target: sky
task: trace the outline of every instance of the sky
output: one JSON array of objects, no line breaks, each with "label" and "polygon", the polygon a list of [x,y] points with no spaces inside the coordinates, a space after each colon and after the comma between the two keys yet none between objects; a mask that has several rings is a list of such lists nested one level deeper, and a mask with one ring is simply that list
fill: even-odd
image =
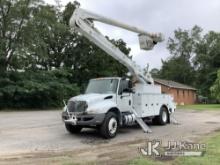
[{"label": "sky", "polygon": [[[166,60],[170,55],[166,47],[168,38],[173,36],[174,30],[180,28],[188,30],[192,28],[195,24],[199,26],[206,32],[212,30],[220,32],[220,0],[151,0],[107,0],[78,0],[81,5],[80,7],[96,13],[119,21],[124,23],[138,27],[146,31],[151,32],[159,32],[163,33],[165,37],[165,41],[156,45],[153,50],[149,51],[144,51],[139,49],[139,43],[138,38],[136,33],[130,32],[123,29],[117,28],[112,26],[106,25],[99,23],[95,23],[95,25],[103,34],[115,39],[123,39],[128,45],[131,49],[131,55],[133,55],[133,60],[142,67],[145,67],[148,63],[150,68],[160,68],[162,64],[160,59]],[[70,0],[58,0],[62,5],[66,5]],[[44,1],[50,4],[55,4],[56,0],[46,0]]]}]

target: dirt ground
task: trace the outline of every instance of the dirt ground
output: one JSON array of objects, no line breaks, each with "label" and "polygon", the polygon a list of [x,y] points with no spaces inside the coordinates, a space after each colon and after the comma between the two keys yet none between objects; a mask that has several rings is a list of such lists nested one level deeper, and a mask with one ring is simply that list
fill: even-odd
[{"label": "dirt ground", "polygon": [[89,163],[95,162],[98,164],[122,164],[131,159],[140,155],[138,148],[145,146],[146,141],[154,139],[158,139],[162,140],[162,144],[166,145],[167,141],[173,140],[193,142],[212,132],[220,129],[220,111],[205,111],[183,110],[177,110],[175,117],[180,124],[179,125],[169,124],[165,126],[150,125],[153,132],[148,134],[143,133],[142,129],[136,126],[121,128],[116,138],[109,140],[102,139],[96,130],[90,129],[84,129],[83,132],[77,135],[72,135],[65,131],[64,125],[61,120],[61,111],[48,111],[4,112],[0,112],[0,164],[54,164]]}]

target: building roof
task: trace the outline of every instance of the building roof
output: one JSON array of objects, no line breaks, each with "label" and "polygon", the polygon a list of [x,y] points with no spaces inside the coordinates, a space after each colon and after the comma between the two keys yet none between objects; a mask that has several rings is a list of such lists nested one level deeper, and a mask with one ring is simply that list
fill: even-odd
[{"label": "building roof", "polygon": [[154,78],[154,81],[157,83],[167,86],[171,88],[175,88],[186,89],[193,90],[197,90],[197,89],[187,85],[183,84],[170,80],[166,80],[162,79]]}]

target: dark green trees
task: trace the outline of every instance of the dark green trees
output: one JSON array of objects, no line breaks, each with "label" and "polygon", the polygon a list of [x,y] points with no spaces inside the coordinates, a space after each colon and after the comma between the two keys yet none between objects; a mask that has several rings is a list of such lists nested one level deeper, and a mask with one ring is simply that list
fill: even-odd
[{"label": "dark green trees", "polygon": [[[108,56],[100,49],[85,38],[75,33],[70,33],[69,20],[75,8],[74,4],[71,3],[67,4],[64,10],[60,10],[59,6],[54,6],[45,4],[41,1],[33,0],[4,0],[0,2],[0,91],[0,107],[29,107],[49,107],[60,106],[63,100],[73,96],[84,90],[86,84],[90,78],[109,76],[123,76],[128,70],[112,58]],[[124,53],[128,55],[130,51],[126,44],[123,40],[111,40],[111,42],[119,47]]]}]

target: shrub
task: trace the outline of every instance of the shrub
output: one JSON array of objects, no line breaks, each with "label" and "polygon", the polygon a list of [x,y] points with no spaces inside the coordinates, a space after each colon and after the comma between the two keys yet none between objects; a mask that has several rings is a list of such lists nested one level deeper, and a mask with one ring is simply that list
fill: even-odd
[{"label": "shrub", "polygon": [[55,70],[53,71],[40,71],[32,72],[34,71],[18,72],[8,72],[5,76],[0,78],[0,109],[7,108],[49,108],[62,106],[62,101],[68,99],[73,96],[78,94],[80,90],[76,84],[71,84],[68,78],[69,74],[66,70]]}]

